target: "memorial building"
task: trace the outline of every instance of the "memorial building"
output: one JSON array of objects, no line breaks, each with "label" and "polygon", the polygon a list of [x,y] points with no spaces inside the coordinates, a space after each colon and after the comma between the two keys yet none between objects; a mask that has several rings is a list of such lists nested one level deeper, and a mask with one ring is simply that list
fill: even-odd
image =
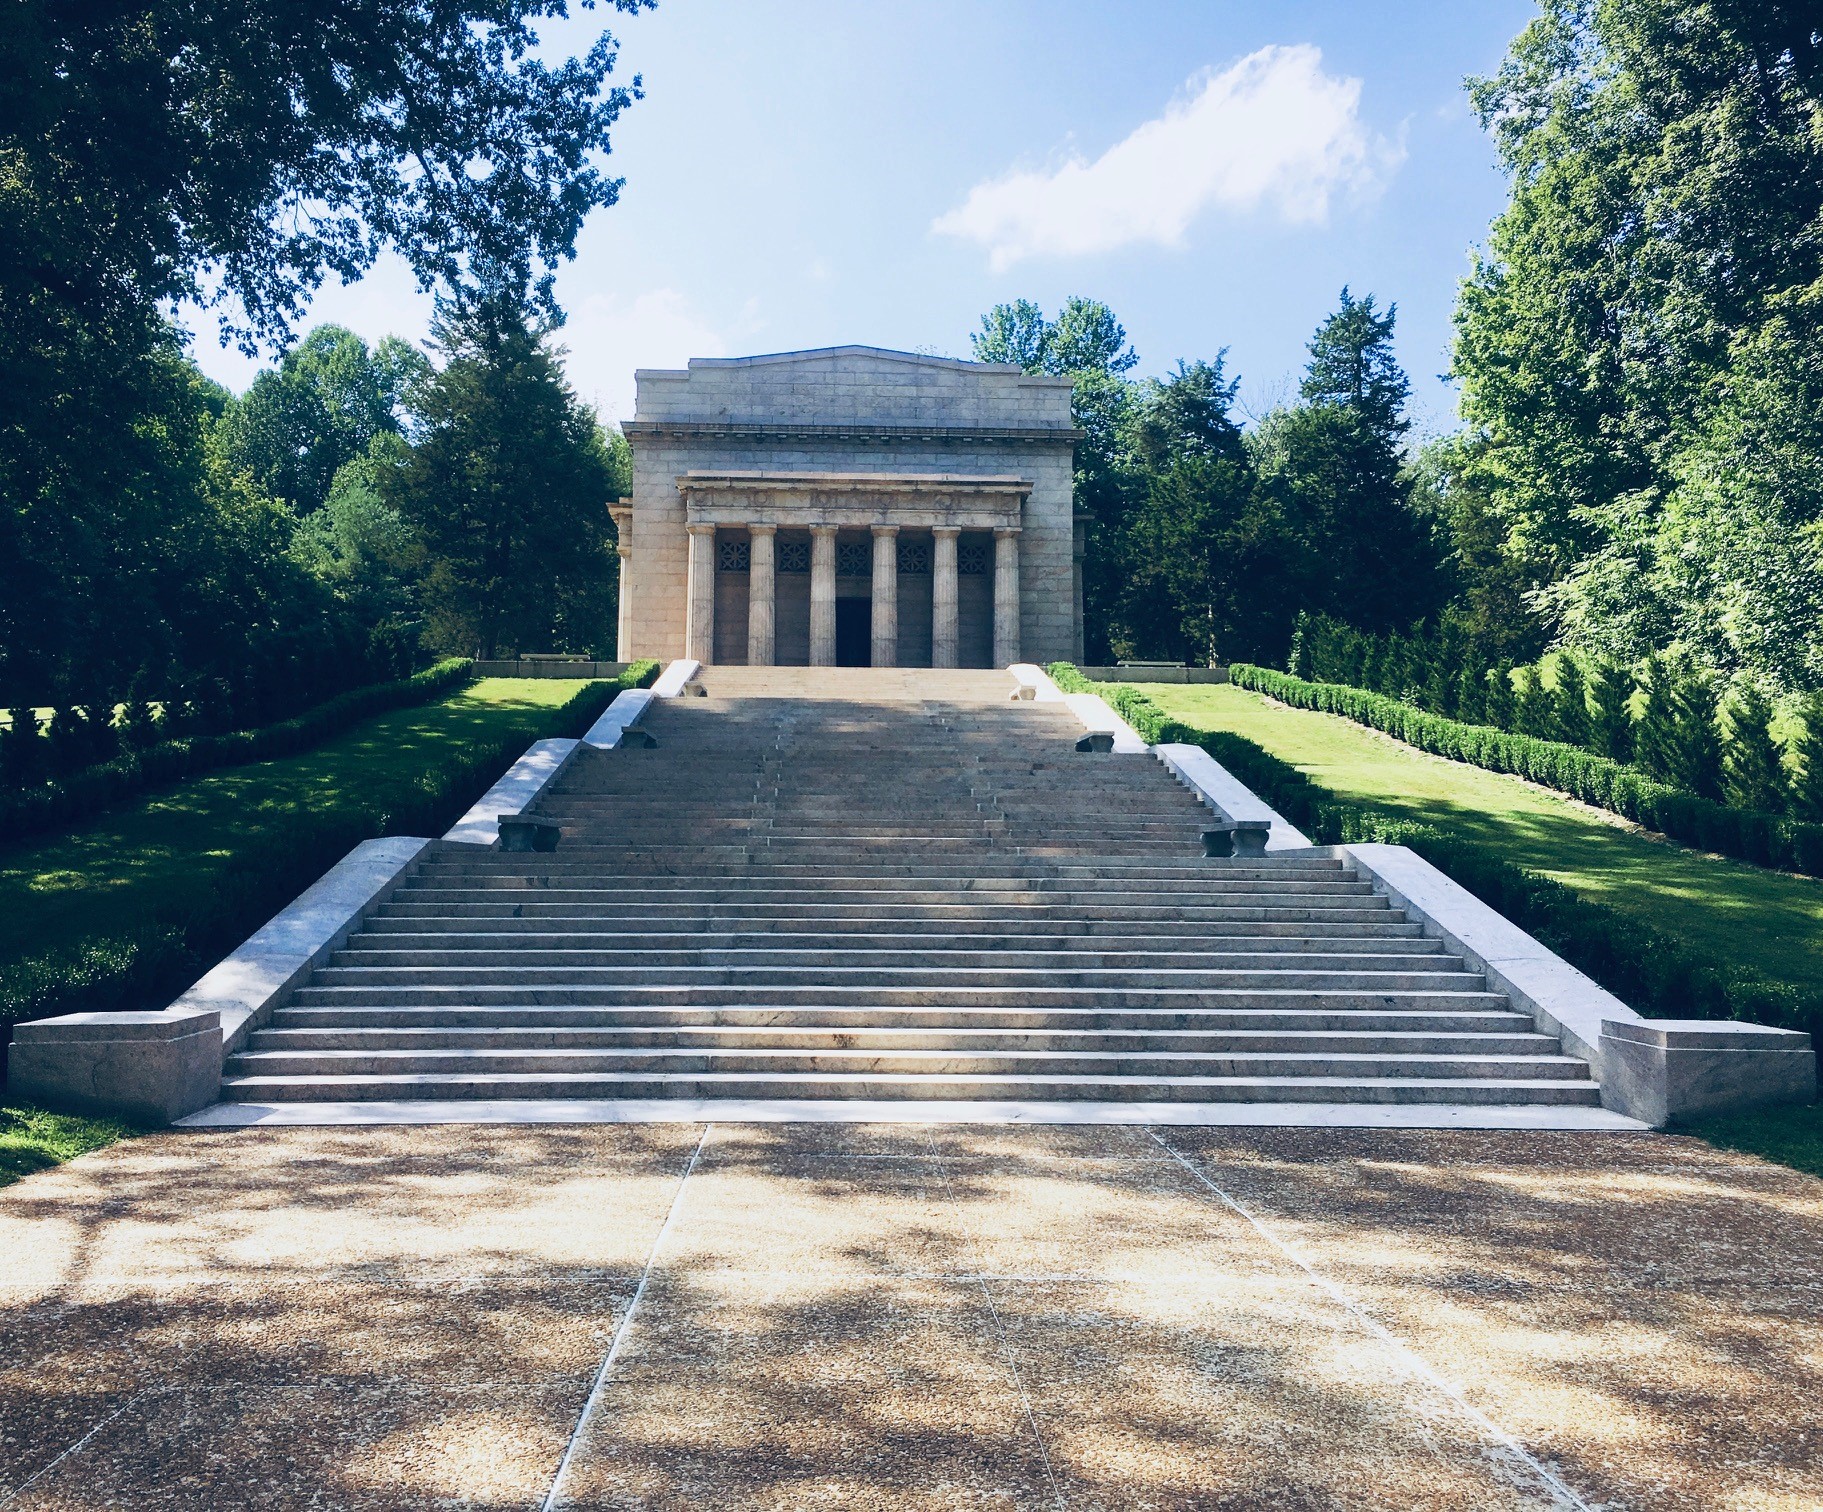
[{"label": "memorial building", "polygon": [[1073,508],[1072,382],[1004,366],[850,346],[734,359],[691,359],[686,369],[638,371],[635,419],[622,426],[633,452],[633,496],[613,506],[620,542],[619,659],[688,657],[710,664],[973,668],[1080,658],[1082,541]]}]

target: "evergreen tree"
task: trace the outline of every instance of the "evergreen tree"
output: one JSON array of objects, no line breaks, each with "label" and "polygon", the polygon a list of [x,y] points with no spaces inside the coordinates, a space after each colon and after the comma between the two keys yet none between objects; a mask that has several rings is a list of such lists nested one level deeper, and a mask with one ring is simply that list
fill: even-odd
[{"label": "evergreen tree", "polygon": [[1805,699],[1799,715],[1801,730],[1794,743],[1795,768],[1790,783],[1792,813],[1805,822],[1823,824],[1823,693],[1812,693]]},{"label": "evergreen tree", "polygon": [[1593,710],[1590,723],[1589,746],[1596,753],[1621,762],[1631,762],[1634,756],[1633,739],[1634,724],[1630,707],[1632,680],[1624,668],[1615,663],[1601,664],[1592,689]]},{"label": "evergreen tree", "polygon": [[134,679],[118,720],[118,727],[122,745],[130,751],[141,751],[157,743],[160,737],[160,722],[145,695],[146,675],[142,674]]},{"label": "evergreen tree", "polygon": [[1501,730],[1514,731],[1516,723],[1516,712],[1511,663],[1502,662],[1486,675],[1485,718],[1487,724]]},{"label": "evergreen tree", "polygon": [[13,787],[23,787],[36,782],[42,774],[45,757],[39,720],[34,708],[28,706],[9,709],[9,723],[0,733],[0,783]]},{"label": "evergreen tree", "polygon": [[416,529],[426,558],[421,594],[428,643],[439,650],[490,657],[511,650],[590,650],[610,636],[612,565],[608,500],[613,479],[608,452],[593,414],[577,400],[563,376],[550,331],[519,298],[510,294],[440,306],[431,334],[444,363],[411,396],[420,435],[400,467],[383,475],[386,500]]},{"label": "evergreen tree", "polygon": [[1514,726],[1518,732],[1539,739],[1549,740],[1556,738],[1554,700],[1544,687],[1538,667],[1532,663],[1519,668],[1516,680]]},{"label": "evergreen tree", "polygon": [[1758,684],[1749,678],[1739,681],[1727,705],[1728,736],[1724,756],[1724,787],[1728,802],[1737,808],[1770,813],[1783,813],[1787,802],[1787,780],[1779,750],[1771,732],[1773,706]]},{"label": "evergreen tree", "polygon": [[1723,767],[1718,696],[1714,680],[1707,674],[1689,668],[1678,679],[1671,696],[1675,733],[1672,783],[1694,794],[1719,802],[1723,797]]},{"label": "evergreen tree", "polygon": [[1672,676],[1661,658],[1651,654],[1644,661],[1639,682],[1639,716],[1634,732],[1637,765],[1663,782],[1676,783],[1680,764],[1677,713],[1673,696]]},{"label": "evergreen tree", "polygon": [[1557,664],[1557,683],[1554,716],[1556,738],[1570,744],[1586,748],[1590,746],[1592,733],[1587,682],[1581,666],[1575,657],[1566,653],[1559,656]]},{"label": "evergreen tree", "polygon": [[1454,717],[1465,723],[1472,724],[1489,723],[1487,708],[1487,679],[1466,665],[1457,672]]},{"label": "evergreen tree", "polygon": [[1287,663],[1288,673],[1292,676],[1308,680],[1312,678],[1311,625],[1308,611],[1300,609],[1295,619]]}]

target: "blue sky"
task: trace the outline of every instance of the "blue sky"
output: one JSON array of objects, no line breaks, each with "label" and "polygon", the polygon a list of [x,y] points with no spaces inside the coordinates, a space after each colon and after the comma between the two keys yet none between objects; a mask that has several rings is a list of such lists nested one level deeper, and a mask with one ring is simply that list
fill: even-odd
[{"label": "blue sky", "polygon": [[[612,17],[625,74],[643,73],[647,95],[622,118],[610,167],[627,180],[620,205],[593,216],[558,282],[572,382],[612,420],[631,415],[633,369],[711,357],[855,342],[967,355],[969,334],[990,304],[1024,295],[1051,309],[1074,292],[1106,300],[1125,324],[1147,374],[1227,348],[1253,413],[1292,393],[1310,333],[1345,284],[1400,305],[1399,352],[1414,381],[1414,417],[1423,431],[1450,428],[1454,397],[1443,382],[1455,285],[1504,198],[1504,183],[1461,89],[1464,76],[1490,70],[1535,9],[1530,0],[1261,3],[1190,0],[664,0],[654,13]],[[357,286],[322,290],[306,321],[337,320],[368,336],[422,336],[429,308],[401,267],[388,261]],[[197,357],[212,375],[240,389],[257,366],[218,347],[206,318],[195,319]],[[585,11],[545,35],[560,50],[587,45],[603,15]]]}]

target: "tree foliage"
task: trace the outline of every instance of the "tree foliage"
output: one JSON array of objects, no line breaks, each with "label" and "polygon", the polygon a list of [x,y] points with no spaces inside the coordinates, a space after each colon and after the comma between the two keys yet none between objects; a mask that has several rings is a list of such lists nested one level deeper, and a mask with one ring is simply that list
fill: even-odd
[{"label": "tree foliage", "polygon": [[1565,641],[1623,661],[1674,647],[1723,672],[1746,668],[1785,690],[1823,685],[1823,133],[1818,131],[1823,40],[1812,5],[1783,0],[1549,0],[1495,75],[1472,85],[1473,100],[1512,177],[1512,196],[1459,300],[1455,365],[1476,447],[1475,478],[1503,532],[1503,550],[1536,585],[1530,604]]}]

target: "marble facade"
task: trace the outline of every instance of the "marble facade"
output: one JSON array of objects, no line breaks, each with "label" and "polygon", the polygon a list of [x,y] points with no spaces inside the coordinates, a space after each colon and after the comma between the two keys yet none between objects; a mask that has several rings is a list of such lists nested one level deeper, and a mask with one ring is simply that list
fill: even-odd
[{"label": "marble facade", "polygon": [[620,538],[619,659],[689,657],[709,664],[976,667],[1080,656],[1080,539],[1073,507],[1074,443],[1069,382],[1002,367],[861,346],[733,359],[693,359],[685,370],[640,370],[635,418],[623,426],[635,458],[633,495],[613,507]]}]

